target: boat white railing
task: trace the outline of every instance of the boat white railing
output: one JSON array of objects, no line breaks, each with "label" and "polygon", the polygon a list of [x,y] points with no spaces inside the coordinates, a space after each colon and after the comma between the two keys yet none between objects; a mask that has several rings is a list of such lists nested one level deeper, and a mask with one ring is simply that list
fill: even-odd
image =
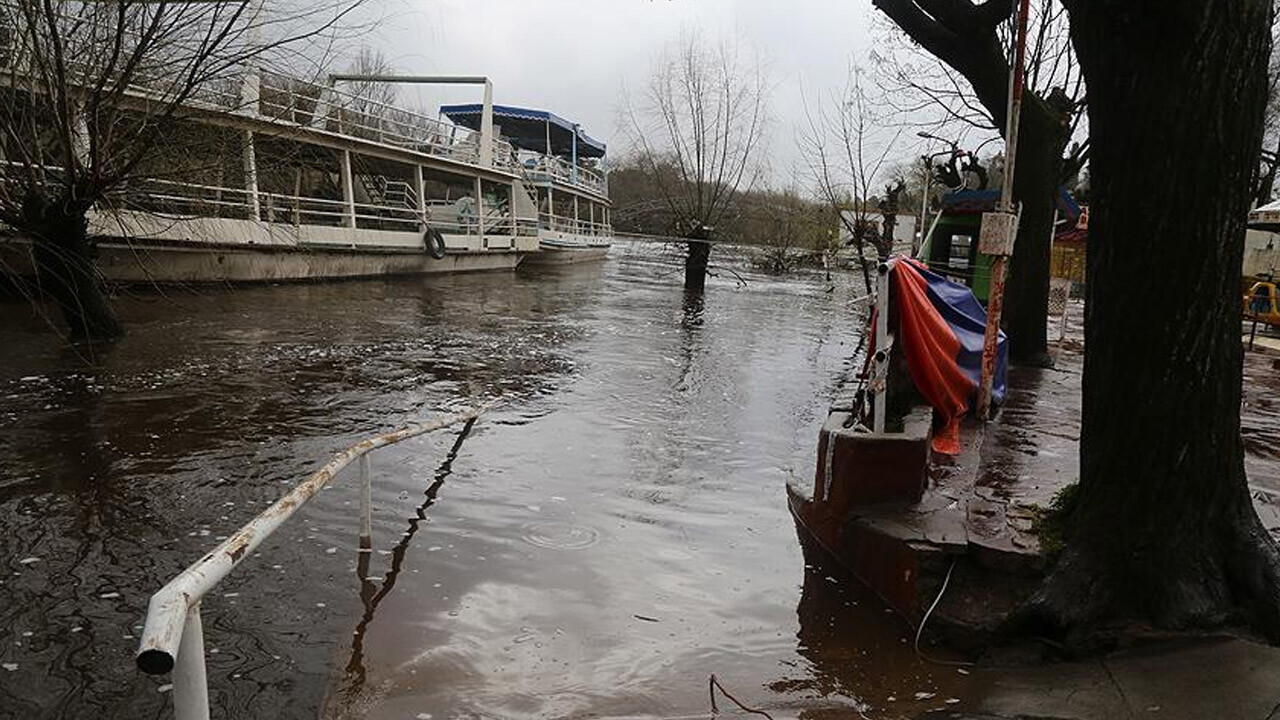
[{"label": "boat white railing", "polygon": [[[298,125],[322,129],[339,134],[473,164],[479,163],[480,133],[401,106],[330,86],[306,82],[274,73],[263,73],[258,111],[261,116]],[[493,141],[494,166],[506,169],[513,168],[513,147],[504,139],[496,136]]]},{"label": "boat white railing", "polygon": [[543,228],[554,231],[583,235],[605,236],[610,237],[614,234],[611,224],[584,220],[577,220],[573,218],[541,213],[539,219]]},{"label": "boat white railing", "polygon": [[[367,203],[258,191],[258,220],[277,224],[330,226],[417,232],[424,226],[433,227],[444,234],[478,235],[481,223],[476,217],[474,203],[444,200],[423,200],[421,213],[416,207],[387,203]],[[233,188],[155,179],[136,180],[112,195],[117,207],[171,215],[223,217],[237,219],[254,219],[249,192],[242,188]],[[515,217],[503,206],[486,208],[484,224],[486,234],[537,236],[538,219]]]},{"label": "boat white railing", "polygon": [[[480,164],[480,133],[407,108],[334,87],[234,63],[195,87],[185,104],[189,107],[243,114],[297,126],[313,128],[471,164]],[[135,68],[126,89],[127,94],[146,100],[162,102],[177,96],[184,88],[184,75],[159,66]],[[65,37],[81,43],[107,44],[119,37],[137,42],[136,32],[100,25],[95,14],[79,15],[54,11],[54,17],[66,24]],[[32,71],[31,49],[28,44],[0,25],[0,71],[18,77]],[[100,54],[69,49],[64,64],[68,72],[69,84],[95,85],[106,71]],[[497,137],[492,139],[494,166],[515,171],[515,151],[507,140]],[[171,66],[181,67],[191,59],[181,53],[192,51],[174,42],[176,56]],[[246,93],[246,83],[255,76],[255,90]]]},{"label": "boat white railing", "polygon": [[358,461],[360,488],[360,552],[370,552],[372,547],[371,488],[368,454],[375,449],[458,424],[476,420],[486,408],[481,407],[398,430],[361,441],[334,456],[330,461],[211,551],[171,580],[151,597],[135,661],[141,671],[155,676],[172,672],[175,720],[206,720],[210,717],[201,612],[201,599],[233,570],[290,517],[354,461]]},{"label": "boat white railing", "polygon": [[555,180],[570,185],[577,185],[601,195],[606,195],[606,185],[602,174],[592,169],[579,166],[575,179],[573,164],[561,158],[528,151],[521,163],[525,177],[531,180]]}]

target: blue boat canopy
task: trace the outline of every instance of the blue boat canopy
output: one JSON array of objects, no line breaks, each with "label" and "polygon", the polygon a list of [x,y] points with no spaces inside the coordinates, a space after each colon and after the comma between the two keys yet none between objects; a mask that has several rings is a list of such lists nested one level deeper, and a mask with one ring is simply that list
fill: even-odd
[{"label": "blue boat canopy", "polygon": [[[546,153],[549,135],[551,153],[560,156],[572,156],[574,139],[576,132],[578,157],[600,158],[605,155],[606,147],[604,143],[592,139],[573,123],[547,111],[499,105],[493,105],[494,124],[501,127],[501,133],[519,149]],[[478,103],[440,106],[441,113],[455,123],[473,130],[479,130],[483,106]]]}]

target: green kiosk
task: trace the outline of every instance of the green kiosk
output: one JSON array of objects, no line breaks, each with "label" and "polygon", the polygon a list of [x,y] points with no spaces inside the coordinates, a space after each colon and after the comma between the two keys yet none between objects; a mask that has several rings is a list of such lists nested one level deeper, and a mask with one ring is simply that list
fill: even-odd
[{"label": "green kiosk", "polygon": [[[984,212],[993,212],[1000,197],[1000,190],[959,190],[946,193],[941,200],[941,207],[916,257],[933,270],[969,287],[983,304],[987,302],[993,256],[978,252],[978,241]],[[1058,198],[1058,216],[1073,223],[1080,216],[1080,207],[1065,189],[1061,187]]]}]

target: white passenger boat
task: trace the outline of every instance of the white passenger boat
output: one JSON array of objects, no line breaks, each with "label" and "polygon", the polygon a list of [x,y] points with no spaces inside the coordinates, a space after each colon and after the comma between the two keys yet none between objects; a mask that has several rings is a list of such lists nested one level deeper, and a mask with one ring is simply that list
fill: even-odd
[{"label": "white passenger boat", "polygon": [[[548,111],[508,106],[495,106],[492,111],[495,125],[511,148],[512,162],[520,168],[524,187],[537,206],[539,251],[526,257],[523,264],[564,264],[603,259],[612,243],[613,233],[610,221],[611,204],[607,195],[606,146],[583,133],[580,126]],[[440,113],[459,125],[474,131],[482,129],[484,108],[482,104],[444,105]]]},{"label": "white passenger boat", "polygon": [[[586,252],[602,256],[611,236],[603,145],[552,113],[492,106],[492,85],[483,77],[330,76],[328,83],[309,83],[283,75],[255,71],[246,75],[243,88],[204,91],[184,105],[174,143],[190,138],[189,152],[168,148],[141,178],[131,180],[90,213],[90,232],[96,243],[98,271],[109,281],[129,283],[241,282],[512,269],[532,255]],[[344,91],[351,82],[471,83],[484,87],[484,103],[452,107],[440,119]],[[30,242],[21,236],[0,234],[0,267],[30,274]],[[147,89],[138,87],[128,93],[140,116],[147,112]],[[540,122],[541,145],[530,142],[529,127]],[[17,169],[0,158],[0,174]]]}]

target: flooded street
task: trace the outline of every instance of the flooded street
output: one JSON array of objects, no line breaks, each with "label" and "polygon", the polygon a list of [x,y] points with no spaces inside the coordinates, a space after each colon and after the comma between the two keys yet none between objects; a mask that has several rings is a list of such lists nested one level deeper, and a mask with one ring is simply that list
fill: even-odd
[{"label": "flooded street", "polygon": [[372,454],[374,554],[357,562],[358,494],[353,472],[345,473],[269,540],[203,602],[210,691],[215,717],[373,718],[706,717],[707,677],[714,672],[735,695],[780,717],[910,717],[965,695],[964,674],[916,659],[907,625],[839,578],[806,571],[782,489],[788,474],[811,477],[816,433],[856,344],[855,278],[714,279],[703,303],[684,300],[676,265],[655,250],[621,245],[604,264],[551,271],[143,294],[118,301],[131,335],[93,358],[69,350],[21,303],[0,304],[0,548],[7,566],[0,588],[0,715],[7,717],[164,717],[172,713],[164,679],[143,676],[132,662],[148,596],[351,441],[442,412],[498,397],[498,407],[473,427],[438,432]]}]

